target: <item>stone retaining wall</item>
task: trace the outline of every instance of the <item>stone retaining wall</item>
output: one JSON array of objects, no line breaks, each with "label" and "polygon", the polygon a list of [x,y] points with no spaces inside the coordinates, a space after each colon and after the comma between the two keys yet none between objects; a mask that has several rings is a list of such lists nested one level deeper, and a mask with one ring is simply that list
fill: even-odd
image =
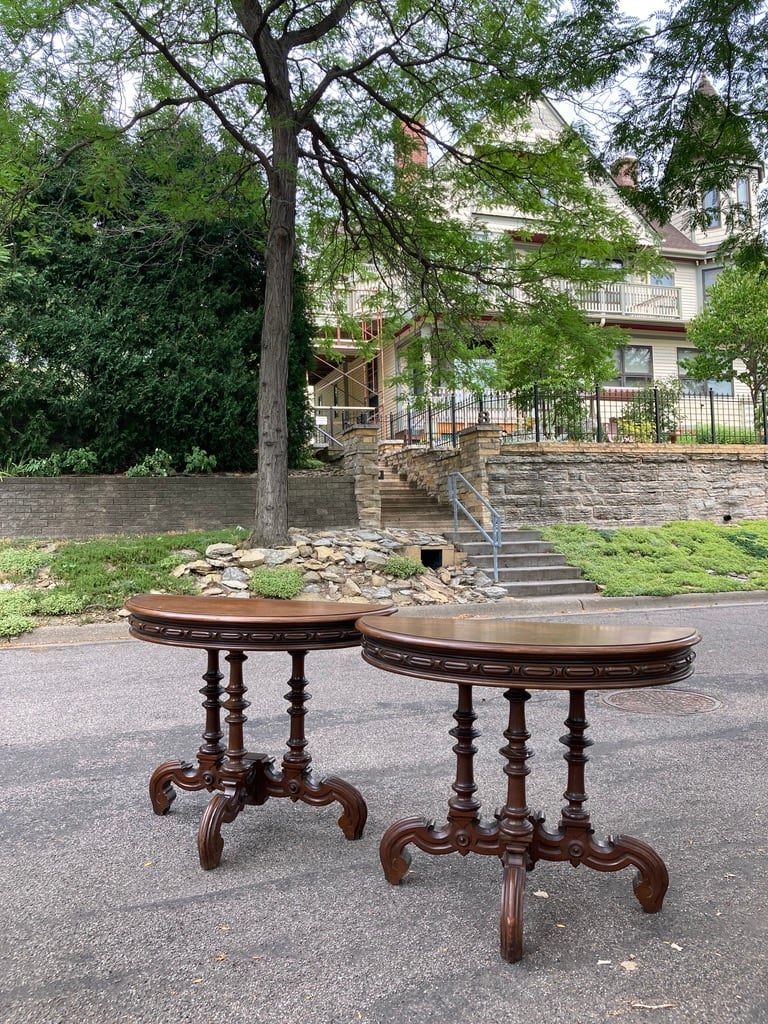
[{"label": "stone retaining wall", "polygon": [[[103,534],[164,532],[174,530],[217,529],[239,525],[251,530],[254,520],[256,476],[212,475],[162,478],[134,478],[103,476],[64,476],[56,478],[7,477],[0,480],[0,538],[77,538]],[[288,487],[289,523],[291,527],[310,529],[358,526],[354,479],[351,475],[319,472],[290,475]]]},{"label": "stone retaining wall", "polygon": [[735,521],[745,518],[765,518],[768,514],[768,449],[754,446],[667,446],[634,444],[630,446],[612,445],[516,445],[487,460],[488,498],[502,514],[505,524],[541,525],[580,522],[592,525],[656,525],[676,520]]},{"label": "stone retaining wall", "polygon": [[760,446],[727,445],[587,444],[531,444],[499,445],[498,431],[483,425],[461,432],[461,448],[435,451],[417,447],[382,450],[382,457],[403,476],[442,501],[447,501],[446,473],[460,471],[502,515],[504,524],[537,526],[579,522],[589,525],[655,525],[677,520],[736,521],[743,518],[768,518],[768,448]]}]

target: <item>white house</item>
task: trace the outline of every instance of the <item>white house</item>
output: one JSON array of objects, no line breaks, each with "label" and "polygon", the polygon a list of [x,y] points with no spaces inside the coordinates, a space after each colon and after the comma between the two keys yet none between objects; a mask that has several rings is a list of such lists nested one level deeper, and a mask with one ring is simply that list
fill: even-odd
[{"label": "white house", "polygon": [[[735,182],[732,190],[701,196],[708,223],[705,229],[691,227],[688,211],[679,211],[668,225],[650,223],[626,202],[622,192],[633,183],[631,161],[620,163],[613,178],[608,173],[599,186],[608,205],[621,212],[631,224],[639,246],[656,249],[666,261],[662,272],[639,275],[628,274],[623,280],[604,286],[573,289],[574,298],[592,322],[619,327],[626,336],[626,345],[616,351],[616,376],[604,385],[624,391],[662,380],[679,379],[687,392],[713,390],[715,394],[737,397],[747,389],[732,381],[698,382],[688,379],[683,363],[693,350],[686,336],[687,325],[703,306],[707,289],[723,266],[716,251],[729,233],[727,211],[736,208],[742,218],[756,216],[756,194],[764,169],[757,163]],[[412,327],[406,324],[393,341],[382,346],[372,358],[361,358],[354,338],[345,336],[340,324],[334,326],[332,313],[319,319],[334,338],[334,359],[319,357],[311,381],[320,429],[338,436],[341,422],[375,420],[380,423],[383,438],[392,435],[409,407],[410,394],[388,383],[402,371],[404,350],[413,339]],[[376,310],[366,304],[377,285],[355,282],[338,286],[348,314],[359,324],[359,337],[375,339],[379,329]],[[485,231],[514,233],[525,224],[516,210],[476,205],[461,212]],[[529,131],[532,138],[556,138],[566,126],[555,107],[542,99],[531,110]]]}]

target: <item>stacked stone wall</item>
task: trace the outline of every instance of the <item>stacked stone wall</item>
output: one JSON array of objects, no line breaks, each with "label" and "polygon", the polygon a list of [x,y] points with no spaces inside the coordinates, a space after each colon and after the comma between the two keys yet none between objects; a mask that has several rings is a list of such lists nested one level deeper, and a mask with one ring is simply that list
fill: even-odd
[{"label": "stacked stone wall", "polygon": [[592,525],[654,525],[672,521],[695,519],[717,522],[768,517],[768,448],[755,446],[695,446],[636,444],[530,444],[500,445],[497,431],[483,425],[462,432],[460,449],[430,451],[414,447],[387,451],[384,459],[406,479],[446,503],[448,472],[459,471],[502,514],[504,525],[543,525],[580,522]]},{"label": "stacked stone wall", "polygon": [[[215,529],[238,526],[253,529],[256,494],[256,476],[212,475],[162,478],[135,478],[99,476],[44,478],[5,477],[0,482],[0,538],[77,538],[105,534],[162,532],[176,530]],[[307,473],[289,475],[288,494],[289,525],[298,528],[354,527],[358,525],[354,478],[346,473]]]},{"label": "stacked stone wall", "polygon": [[768,451],[753,446],[687,447],[647,445],[617,446],[538,446],[520,446],[487,459],[488,499],[502,515],[505,525],[542,525],[579,522],[594,525],[656,525],[678,520],[699,520],[719,522],[768,517]]}]

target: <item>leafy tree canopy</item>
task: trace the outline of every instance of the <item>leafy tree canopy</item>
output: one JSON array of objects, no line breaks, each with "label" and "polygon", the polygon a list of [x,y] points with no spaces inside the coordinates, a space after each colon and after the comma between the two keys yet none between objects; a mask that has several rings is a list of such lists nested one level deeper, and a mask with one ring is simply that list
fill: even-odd
[{"label": "leafy tree canopy", "polygon": [[[264,271],[260,184],[244,171],[241,155],[205,140],[199,124],[167,118],[135,139],[108,137],[76,152],[60,166],[54,149],[43,156],[49,167],[7,235],[8,263],[0,278],[0,454],[4,462],[42,456],[65,448],[88,447],[97,453],[102,471],[124,470],[158,447],[171,453],[178,467],[195,445],[216,456],[219,470],[249,470],[255,467],[259,340],[263,311]],[[311,352],[309,320],[298,311],[293,332],[291,453],[296,459],[306,436],[304,373]]]},{"label": "leafy tree canopy", "polygon": [[758,400],[761,388],[768,386],[768,270],[764,267],[734,267],[724,269],[709,291],[707,304],[689,326],[688,336],[698,349],[697,355],[686,362],[688,373],[701,380],[726,380],[734,377],[748,386],[755,404]]},{"label": "leafy tree canopy", "polygon": [[[727,3],[713,3],[708,0],[676,0],[656,15],[643,47],[644,60],[622,90],[615,89],[604,112],[614,124],[611,141],[613,155],[636,154],[640,169],[640,189],[627,193],[660,220],[666,221],[673,210],[690,209],[692,222],[703,223],[702,195],[710,189],[729,188],[744,171],[764,158],[768,139],[768,79],[765,56],[768,45],[768,6],[764,0],[731,0]],[[738,223],[738,214],[731,226],[736,234],[748,235],[748,229]]]},{"label": "leafy tree canopy", "polygon": [[[12,111],[40,141],[60,136],[63,125],[71,148],[101,135],[105,113],[118,131],[161,110],[200,105],[209,115],[211,131],[225,131],[262,171],[267,194],[266,276],[259,405],[259,490],[256,518],[263,543],[286,536],[286,380],[292,297],[292,269],[298,230],[331,279],[363,262],[376,264],[384,281],[396,279],[415,315],[472,322],[470,298],[491,287],[500,306],[519,307],[521,295],[542,289],[558,258],[515,257],[503,236],[478,237],[477,226],[452,214],[457,196],[488,192],[495,206],[536,213],[553,252],[598,237],[612,250],[628,237],[626,223],[580,190],[573,169],[588,170],[588,160],[574,147],[523,147],[524,157],[512,167],[497,152],[500,126],[522,127],[522,114],[541,93],[558,96],[602,87],[639,50],[643,32],[617,14],[615,0],[581,0],[572,6],[552,0],[468,0],[460,5],[451,0],[314,0],[308,4],[243,2],[194,4],[184,0],[152,5],[126,0],[59,5],[40,0],[20,0],[1,9],[0,46]],[[405,188],[392,169],[404,125],[422,135],[440,172],[432,175],[414,169]],[[508,136],[512,148],[520,152],[520,130]]]}]

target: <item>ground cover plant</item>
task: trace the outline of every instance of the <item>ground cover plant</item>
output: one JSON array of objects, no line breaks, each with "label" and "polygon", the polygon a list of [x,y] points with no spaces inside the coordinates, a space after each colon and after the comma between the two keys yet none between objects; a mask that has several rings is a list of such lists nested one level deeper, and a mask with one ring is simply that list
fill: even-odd
[{"label": "ground cover plant", "polygon": [[631,527],[612,529],[593,529],[583,525],[555,525],[542,530],[543,539],[548,540],[590,579],[597,583],[606,596],[665,596],[688,593],[711,593],[768,589],[768,520],[744,520],[738,524],[726,525],[704,522],[674,522],[657,527]]},{"label": "ground cover plant", "polygon": [[115,536],[83,541],[69,541],[52,544],[46,541],[0,541],[0,637],[14,636],[33,629],[40,617],[79,615],[89,617],[121,608],[126,598],[134,594],[153,590],[174,593],[189,593],[194,585],[188,577],[177,579],[171,573],[175,567],[202,555],[209,545],[217,542],[240,543],[248,531],[236,529],[140,536]]},{"label": "ground cover plant", "polygon": [[[173,568],[203,555],[208,545],[219,542],[240,543],[246,539],[247,530],[228,530],[143,536],[117,536],[85,541],[0,541],[0,639],[32,630],[44,617],[75,616],[83,623],[120,609],[128,596],[142,592],[188,593],[195,587],[190,577],[175,578]],[[541,533],[608,596],[668,596],[676,594],[768,590],[768,520],[746,520],[736,524],[723,525],[704,522],[675,522],[659,527],[591,528],[578,524],[546,527]],[[249,590],[260,596],[287,598],[296,596],[304,586],[299,568],[280,566],[254,571]],[[384,568],[387,574],[400,579],[426,569],[414,560],[399,557],[401,562]]]}]

